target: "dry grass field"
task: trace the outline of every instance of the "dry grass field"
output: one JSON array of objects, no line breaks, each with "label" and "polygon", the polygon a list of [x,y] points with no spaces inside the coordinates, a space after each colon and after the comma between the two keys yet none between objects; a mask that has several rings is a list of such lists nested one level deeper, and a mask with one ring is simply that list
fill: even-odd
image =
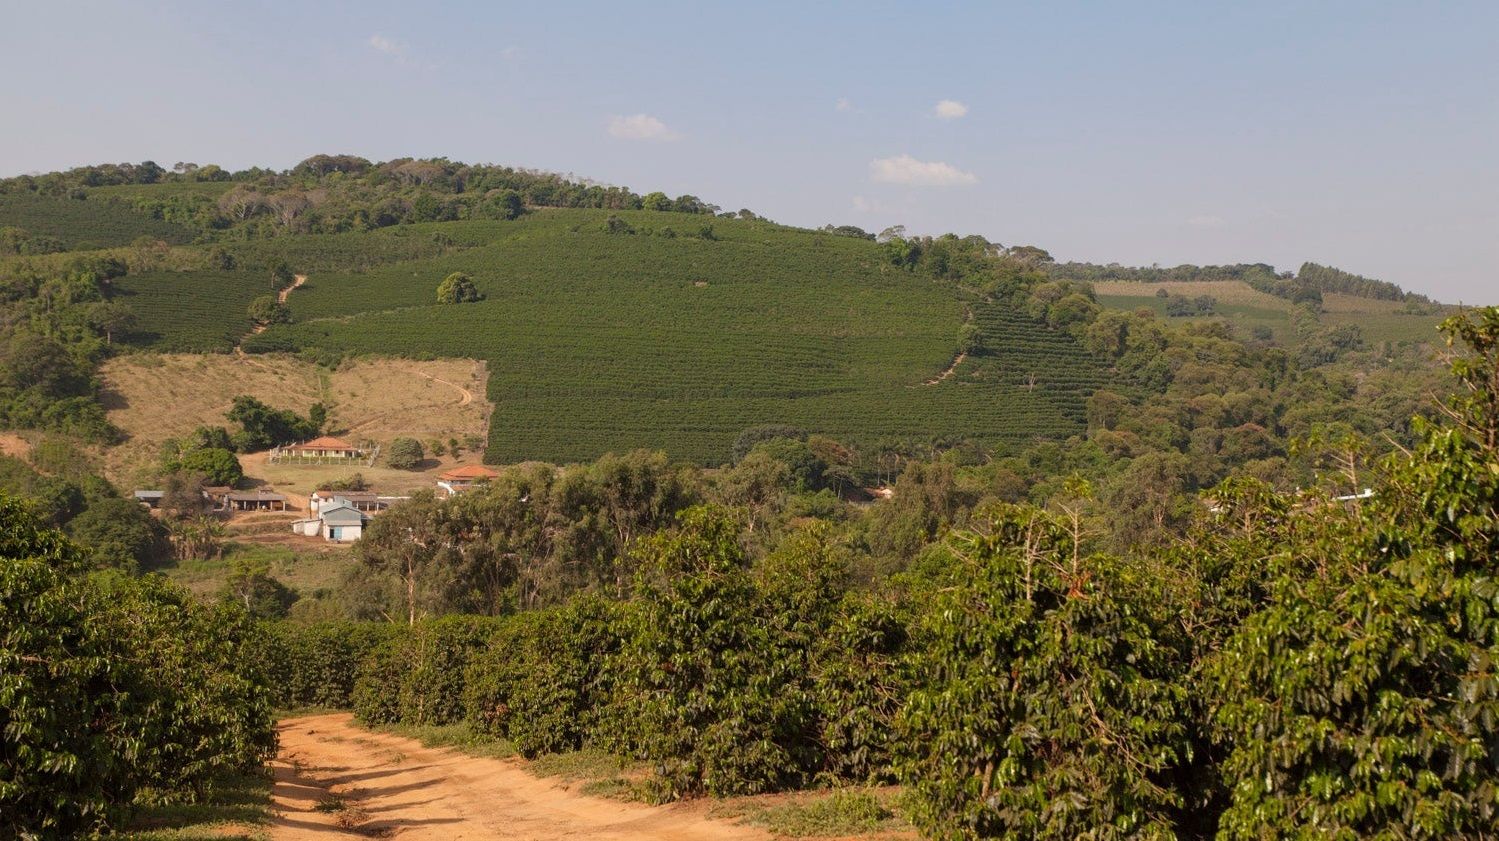
[{"label": "dry grass field", "polygon": [[114,481],[130,485],[155,465],[162,443],[204,425],[229,425],[224,416],[237,395],[250,395],[276,407],[304,413],[319,400],[330,408],[329,431],[357,442],[367,440],[386,445],[395,437],[408,436],[425,441],[486,435],[491,406],[484,397],[485,363],[460,359],[421,361],[402,359],[361,359],[348,362],[332,372],[290,356],[264,355],[129,354],[109,360],[100,371],[109,419],[128,435],[124,444],[106,451],[105,473]]}]

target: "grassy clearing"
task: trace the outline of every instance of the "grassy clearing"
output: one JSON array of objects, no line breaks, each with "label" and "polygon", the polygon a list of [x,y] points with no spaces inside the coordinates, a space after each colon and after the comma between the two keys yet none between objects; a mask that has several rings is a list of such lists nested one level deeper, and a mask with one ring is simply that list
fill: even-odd
[{"label": "grassy clearing", "polygon": [[[140,353],[108,359],[100,373],[109,419],[127,434],[126,443],[109,451],[106,469],[111,478],[128,484],[153,470],[163,442],[205,425],[226,425],[225,415],[237,395],[248,394],[276,407],[305,413],[315,401],[330,406],[330,429],[354,440],[368,439],[387,444],[398,435],[426,441],[485,437],[490,409],[484,392],[485,365],[474,360],[450,359],[424,361],[375,358],[352,360],[331,371],[287,355],[257,356]],[[313,490],[312,485],[360,471],[373,482],[372,471],[359,466],[287,466],[273,476],[256,476],[272,482],[285,481]],[[430,477],[393,470],[377,489],[430,486]]]},{"label": "grassy clearing", "polygon": [[213,559],[172,561],[158,569],[163,575],[203,597],[215,596],[238,563],[246,562],[263,562],[268,563],[271,575],[307,598],[335,587],[357,562],[346,547],[323,547],[313,544],[305,547],[268,546],[244,543],[231,543],[223,556]]},{"label": "grassy clearing", "polygon": [[271,781],[266,775],[254,774],[227,778],[210,790],[208,797],[204,803],[148,807],[140,810],[126,829],[111,837],[129,841],[222,841],[226,839],[243,839],[247,841],[262,841],[269,837],[267,828],[271,818],[270,803]]},{"label": "grassy clearing", "polygon": [[838,789],[829,791],[740,799],[717,805],[709,812],[710,816],[734,819],[747,824],[763,827],[778,837],[801,838],[826,838],[907,833],[913,829],[898,813],[896,793],[891,790],[869,789]]}]

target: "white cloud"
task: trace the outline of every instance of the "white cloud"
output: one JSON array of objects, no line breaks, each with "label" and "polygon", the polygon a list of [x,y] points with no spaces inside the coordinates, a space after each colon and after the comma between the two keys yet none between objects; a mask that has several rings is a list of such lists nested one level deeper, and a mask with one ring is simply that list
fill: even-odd
[{"label": "white cloud", "polygon": [[1195,215],[1187,219],[1187,225],[1195,228],[1210,229],[1215,229],[1224,227],[1227,222],[1223,218],[1215,215]]},{"label": "white cloud", "polygon": [[877,159],[870,162],[871,179],[878,182],[916,186],[933,186],[940,187],[973,185],[979,180],[973,173],[964,171],[944,162],[928,162],[917,160],[906,153],[896,157]]},{"label": "white cloud", "polygon": [[611,118],[608,129],[608,135],[619,139],[643,141],[671,141],[679,139],[680,135],[655,117],[643,113],[629,116],[615,116]]},{"label": "white cloud", "polygon": [[375,50],[395,57],[402,58],[406,55],[407,49],[405,45],[379,34],[373,34],[368,40],[368,44]]},{"label": "white cloud", "polygon": [[968,106],[960,101],[943,99],[934,105],[934,113],[938,118],[947,120],[960,118],[966,116],[969,110]]},{"label": "white cloud", "polygon": [[887,210],[883,203],[878,201],[869,199],[861,195],[856,195],[852,197],[851,204],[852,208],[855,212],[864,213],[882,212]]},{"label": "white cloud", "polygon": [[850,100],[844,96],[837,99],[834,107],[837,112],[847,112],[853,110],[853,106]]}]

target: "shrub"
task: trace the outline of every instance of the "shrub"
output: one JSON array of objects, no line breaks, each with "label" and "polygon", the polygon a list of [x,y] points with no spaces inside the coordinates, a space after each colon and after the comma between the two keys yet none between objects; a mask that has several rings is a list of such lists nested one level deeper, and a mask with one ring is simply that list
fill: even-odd
[{"label": "shrub", "polygon": [[404,437],[395,439],[391,444],[386,455],[386,463],[391,469],[410,470],[418,469],[425,457],[425,452],[421,443],[417,439]]},{"label": "shrub", "polygon": [[961,532],[952,539],[963,567],[930,611],[932,646],[915,663],[930,685],[913,692],[899,720],[900,777],[910,786],[914,821],[923,832],[938,838],[1026,837],[1045,838],[1172,836],[1179,799],[1168,777],[1188,752],[1186,692],[1174,679],[1175,659],[1125,591],[1116,566],[1110,559],[1081,557],[1076,551],[1075,535],[1045,511],[1008,506],[993,513],[984,532]]},{"label": "shrub", "polygon": [[84,556],[58,533],[46,529],[17,503],[0,497],[0,838],[79,837],[111,826],[133,803],[197,798],[211,779],[227,771],[251,771],[269,757],[275,742],[265,680],[243,648],[250,628],[241,612],[200,605],[188,592],[159,579],[132,579],[119,576],[83,577]]},{"label": "shrub", "polygon": [[243,477],[242,467],[234,454],[227,449],[215,447],[190,451],[177,460],[175,467],[180,470],[202,475],[208,484],[234,487]]},{"label": "shrub", "polygon": [[783,787],[803,775],[786,743],[802,731],[782,701],[781,691],[790,674],[771,668],[770,633],[756,615],[756,594],[739,541],[738,528],[724,511],[702,506],[682,513],[678,529],[645,539],[638,554],[644,568],[637,591],[638,609],[633,613],[619,660],[618,680],[605,729],[606,742],[616,749],[629,749],[657,762],[663,798],[703,791],[718,796],[763,792]]},{"label": "shrub", "polygon": [[455,304],[481,301],[483,296],[478,290],[473,280],[468,274],[460,272],[453,272],[444,278],[437,287],[437,302],[443,304]]},{"label": "shrub", "polygon": [[368,724],[442,725],[455,723],[463,717],[465,692],[465,672],[470,662],[501,626],[502,621],[493,618],[455,615],[420,621],[373,651],[360,666],[353,693],[354,710],[357,717]]},{"label": "shrub", "polygon": [[563,607],[523,614],[509,621],[491,641],[488,650],[476,657],[466,675],[466,717],[475,728],[495,736],[507,736],[526,757],[582,749],[610,693],[612,673],[608,665],[618,650],[620,619],[625,607],[596,597],[581,597]]},{"label": "shrub", "polygon": [[262,667],[272,678],[273,702],[280,707],[318,707],[347,708],[351,706],[355,680],[362,663],[379,647],[402,631],[401,627],[382,622],[327,622],[308,624],[276,622],[262,624],[259,643],[255,648],[264,660]]}]

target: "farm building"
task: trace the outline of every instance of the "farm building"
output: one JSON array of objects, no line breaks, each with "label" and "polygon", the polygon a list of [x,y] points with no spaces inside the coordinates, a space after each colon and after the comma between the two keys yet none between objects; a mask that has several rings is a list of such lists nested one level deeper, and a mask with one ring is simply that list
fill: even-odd
[{"label": "farm building", "polygon": [[295,458],[334,459],[344,459],[355,460],[363,457],[363,451],[352,444],[336,437],[322,436],[307,442],[292,445],[280,449],[279,454]]},{"label": "farm building", "polygon": [[287,499],[284,495],[262,490],[247,492],[231,492],[226,495],[227,508],[236,511],[283,511],[287,509]]},{"label": "farm building", "polygon": [[314,517],[293,522],[291,526],[293,532],[306,536],[320,536],[325,540],[331,542],[352,542],[361,538],[363,528],[370,518],[369,514],[356,508],[342,497],[335,497],[327,504],[323,505]]},{"label": "farm building", "polygon": [[133,491],[133,497],[139,502],[149,508],[158,508],[164,496],[164,492],[160,490],[141,489]]},{"label": "farm building", "polygon": [[228,486],[205,486],[202,491],[205,499],[211,504],[214,509],[220,510],[228,508],[228,496],[233,492],[233,488]]},{"label": "farm building", "polygon": [[382,496],[372,491],[338,491],[321,489],[313,492],[309,498],[309,513],[316,516],[323,508],[340,503],[347,503],[357,510],[368,513],[376,513],[386,510],[393,504],[408,498],[404,496]]},{"label": "farm building", "polygon": [[498,472],[490,468],[480,465],[466,465],[446,471],[440,475],[437,484],[438,489],[451,497],[470,488],[476,483],[490,481],[499,476]]}]

